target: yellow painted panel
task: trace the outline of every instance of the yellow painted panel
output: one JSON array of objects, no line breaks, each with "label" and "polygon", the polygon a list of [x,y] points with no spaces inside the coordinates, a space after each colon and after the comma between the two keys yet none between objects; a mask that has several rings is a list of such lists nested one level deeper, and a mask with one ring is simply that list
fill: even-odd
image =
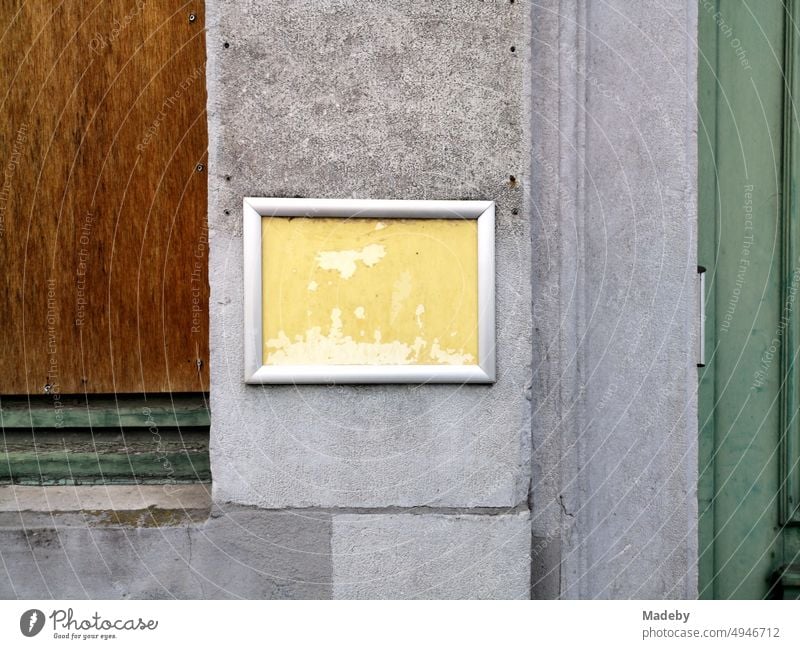
[{"label": "yellow painted panel", "polygon": [[469,365],[478,363],[478,314],[477,221],[456,219],[370,219],[266,217],[262,219],[263,363],[267,365],[349,365],[440,364]]}]

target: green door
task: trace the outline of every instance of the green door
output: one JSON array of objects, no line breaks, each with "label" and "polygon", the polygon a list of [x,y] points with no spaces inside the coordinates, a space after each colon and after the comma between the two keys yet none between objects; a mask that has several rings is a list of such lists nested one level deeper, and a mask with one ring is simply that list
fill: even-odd
[{"label": "green door", "polygon": [[800,0],[700,0],[699,120],[699,263],[706,268],[706,366],[700,370],[700,479],[699,483],[700,593],[703,598],[796,598],[800,592],[800,424],[798,417],[800,330],[800,208],[797,191],[800,168],[800,118],[791,98],[800,99]]}]

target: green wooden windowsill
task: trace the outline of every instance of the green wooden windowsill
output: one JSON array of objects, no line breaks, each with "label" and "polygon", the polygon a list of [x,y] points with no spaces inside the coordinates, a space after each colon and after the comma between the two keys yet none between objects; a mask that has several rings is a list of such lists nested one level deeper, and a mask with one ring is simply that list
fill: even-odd
[{"label": "green wooden windowsill", "polygon": [[208,446],[210,420],[206,394],[148,397],[126,396],[74,396],[0,397],[0,484],[62,485],[85,484],[157,484],[207,482],[211,479]]}]

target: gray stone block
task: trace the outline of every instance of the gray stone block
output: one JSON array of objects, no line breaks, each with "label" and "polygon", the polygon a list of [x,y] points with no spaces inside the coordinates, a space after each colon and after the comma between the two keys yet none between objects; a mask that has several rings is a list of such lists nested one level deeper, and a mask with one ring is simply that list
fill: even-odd
[{"label": "gray stone block", "polygon": [[414,514],[334,515],[332,544],[335,598],[362,599],[528,599],[530,595],[530,518],[528,513],[486,515]]}]

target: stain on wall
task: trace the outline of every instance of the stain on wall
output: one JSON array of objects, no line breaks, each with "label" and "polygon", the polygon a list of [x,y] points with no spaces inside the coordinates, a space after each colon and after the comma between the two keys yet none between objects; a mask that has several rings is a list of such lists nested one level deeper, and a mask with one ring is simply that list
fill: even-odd
[{"label": "stain on wall", "polygon": [[262,220],[264,364],[354,364],[377,365],[402,364],[475,364],[478,356],[477,222],[473,220],[438,219],[366,219],[266,217]]}]

